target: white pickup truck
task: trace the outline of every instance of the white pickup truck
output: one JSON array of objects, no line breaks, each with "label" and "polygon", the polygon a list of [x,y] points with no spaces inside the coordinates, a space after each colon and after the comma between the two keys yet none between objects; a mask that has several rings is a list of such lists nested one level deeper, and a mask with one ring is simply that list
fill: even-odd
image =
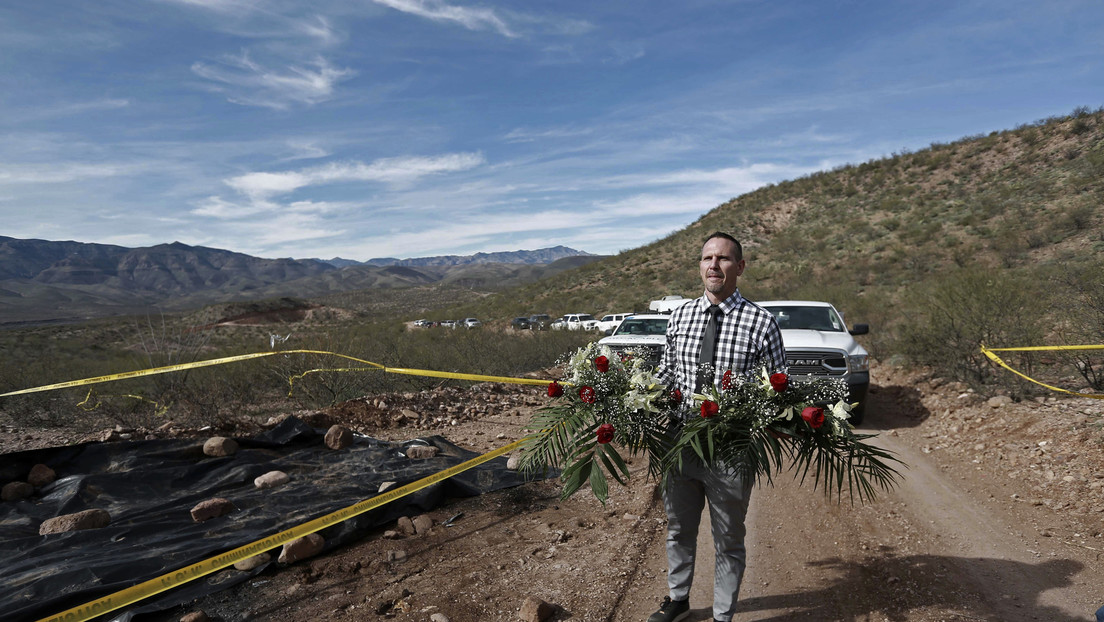
[{"label": "white pickup truck", "polygon": [[846,381],[850,390],[849,402],[859,404],[852,409],[850,422],[854,425],[862,424],[865,414],[865,403],[870,381],[869,370],[869,353],[852,337],[869,333],[868,324],[856,324],[849,331],[841,314],[828,302],[793,300],[776,300],[757,302],[775,317],[781,329],[790,376],[796,380],[814,377],[836,377]]}]

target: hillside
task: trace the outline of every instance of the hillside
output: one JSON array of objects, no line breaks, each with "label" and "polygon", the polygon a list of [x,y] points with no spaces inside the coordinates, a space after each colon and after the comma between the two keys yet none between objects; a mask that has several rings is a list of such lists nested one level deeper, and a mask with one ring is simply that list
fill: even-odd
[{"label": "hillside", "polygon": [[1054,278],[1100,262],[1104,248],[1104,112],[1081,109],[1068,116],[1044,120],[1007,131],[966,138],[761,188],[715,207],[690,226],[653,243],[467,306],[464,313],[503,318],[537,309],[556,314],[580,311],[599,313],[646,309],[649,300],[668,294],[701,295],[695,256],[704,237],[714,230],[730,231],[743,241],[748,265],[740,289],[750,297],[829,299],[848,314],[849,322],[870,322],[876,331],[898,325],[904,319],[899,306],[905,293],[960,268],[975,270],[999,269],[1026,279]]}]

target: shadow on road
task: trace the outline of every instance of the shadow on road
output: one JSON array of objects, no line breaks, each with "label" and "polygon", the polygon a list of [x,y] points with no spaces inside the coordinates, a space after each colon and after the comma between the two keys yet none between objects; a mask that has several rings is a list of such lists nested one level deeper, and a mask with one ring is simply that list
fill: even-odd
[{"label": "shadow on road", "polygon": [[[1051,622],[1083,622],[1092,612],[1076,616],[1040,602],[1040,595],[1047,590],[1071,585],[1071,577],[1085,568],[1082,563],[1070,560],[1050,560],[1034,564],[989,558],[965,558],[931,555],[912,555],[899,557],[870,557],[861,561],[847,561],[832,559],[810,562],[809,566],[833,568],[839,572],[839,578],[822,588],[785,594],[749,598],[740,602],[735,620],[755,620],[759,622],[777,622],[817,620],[869,620],[876,613],[893,622],[904,622],[917,619],[916,610],[926,609],[928,614],[951,612],[966,619],[989,620],[1045,620]],[[1031,591],[1026,593],[1005,593],[1002,579],[1016,577],[1015,585],[1032,585]],[[1000,597],[986,596],[985,591],[1001,593]],[[962,577],[976,579],[984,585],[978,585]]]},{"label": "shadow on road", "polygon": [[871,386],[867,400],[865,423],[858,427],[860,431],[866,428],[891,429],[916,427],[923,423],[932,413],[923,405],[921,392],[914,387],[899,385],[875,385]]}]

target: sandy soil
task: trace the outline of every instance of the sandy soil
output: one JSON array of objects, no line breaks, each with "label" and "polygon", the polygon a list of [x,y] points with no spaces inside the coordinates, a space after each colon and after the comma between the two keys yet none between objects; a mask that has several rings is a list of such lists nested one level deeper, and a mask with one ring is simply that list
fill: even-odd
[{"label": "sandy soil", "polygon": [[[992,404],[959,388],[885,366],[876,368],[865,430],[879,433],[879,443],[896,452],[909,466],[900,487],[865,507],[836,502],[785,475],[755,491],[749,518],[749,564],[736,621],[839,620],[876,621],[1043,620],[1057,622],[1092,620],[1092,613],[1104,603],[1104,436],[1101,429],[1104,400],[1054,398],[1026,403]],[[161,619],[172,620],[201,609],[215,619],[303,622],[358,620],[428,621],[436,613],[452,622],[517,621],[523,601],[532,595],[556,606],[555,620],[642,622],[665,596],[664,517],[655,484],[645,479],[643,461],[636,461],[630,487],[613,489],[606,507],[584,493],[560,502],[557,481],[538,482],[476,498],[454,500],[430,513],[435,525],[430,533],[395,539],[378,533],[328,555],[267,572],[239,586],[165,614]],[[511,388],[484,402],[477,386],[470,396],[439,400],[442,417],[422,415],[422,425],[462,446],[484,452],[520,437],[522,425],[541,400],[532,388]],[[326,415],[380,438],[407,439],[424,432],[367,408],[344,407]],[[703,537],[689,620],[710,620],[712,565],[708,536]],[[396,395],[387,409],[417,408],[418,397],[401,406]]]}]

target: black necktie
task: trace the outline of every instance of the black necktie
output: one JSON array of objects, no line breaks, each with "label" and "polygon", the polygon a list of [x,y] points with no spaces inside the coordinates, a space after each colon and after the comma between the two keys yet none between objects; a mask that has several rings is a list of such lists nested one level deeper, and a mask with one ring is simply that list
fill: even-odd
[{"label": "black necktie", "polygon": [[[720,316],[720,309],[718,305],[711,305],[706,311],[707,318],[698,363],[699,364],[695,392],[701,393],[711,381],[713,377],[712,365],[714,361],[718,329],[718,320]],[[705,369],[710,370],[705,373]]]}]

